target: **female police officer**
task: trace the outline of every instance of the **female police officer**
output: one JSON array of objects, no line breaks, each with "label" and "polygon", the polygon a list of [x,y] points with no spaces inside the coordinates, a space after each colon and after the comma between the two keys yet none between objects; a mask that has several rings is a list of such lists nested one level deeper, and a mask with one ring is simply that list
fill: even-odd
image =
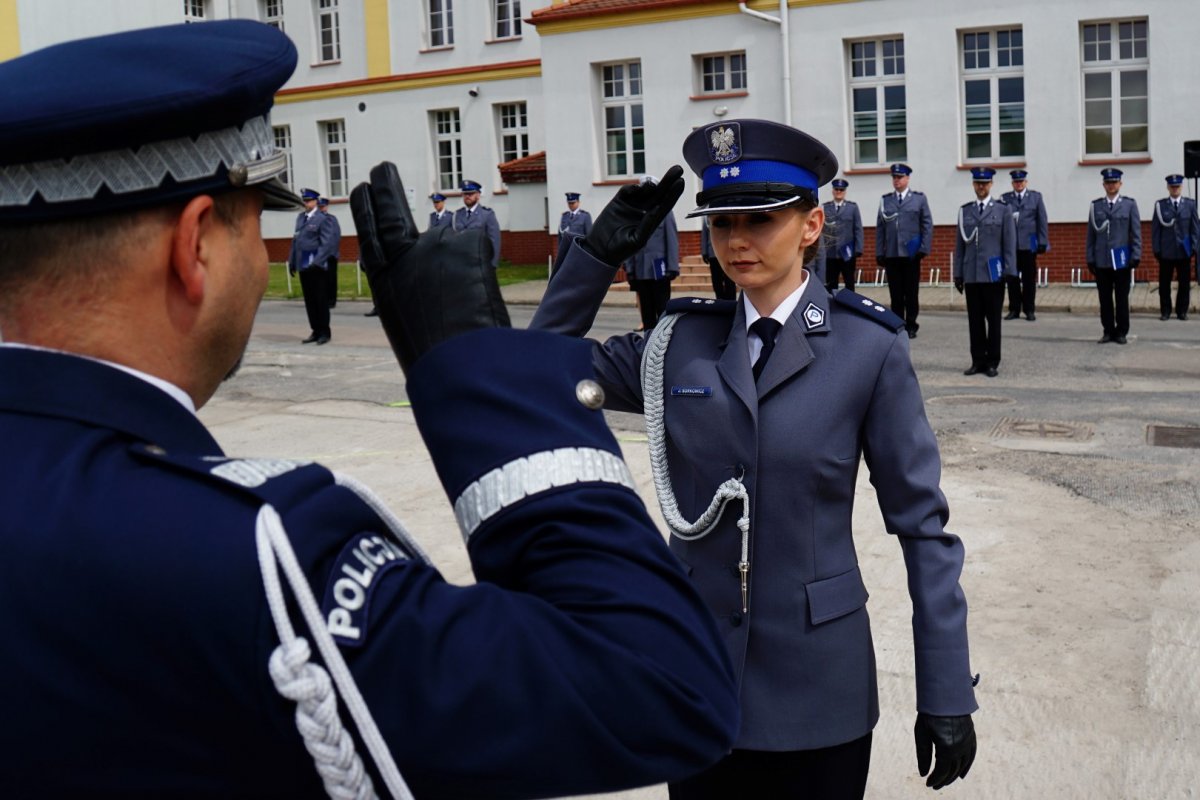
[{"label": "female police officer", "polygon": [[[824,225],[816,189],[837,174],[837,159],[823,144],[793,128],[758,119],[711,124],[688,135],[682,152],[703,183],[694,215],[708,216],[716,257],[742,293],[739,301],[677,300],[651,335],[627,334],[593,346],[593,365],[611,408],[646,413],[657,491],[672,534],[671,544],[717,619],[738,674],[743,722],[733,752],[715,767],[671,787],[672,798],[777,797],[861,798],[865,790],[872,730],[879,716],[875,667],[863,584],[852,539],[851,517],[859,458],[865,456],[888,531],[900,540],[913,604],[918,716],[915,730],[919,772],[928,773],[934,744],[938,758],[927,783],[936,789],[966,774],[976,753],[971,714],[976,708],[967,647],[965,599],[959,583],[964,547],[943,528],[949,512],[939,487],[940,459],[910,359],[903,321],[875,302],[846,290],[832,297],[806,270]],[[612,276],[612,269],[568,270],[564,261],[531,325],[579,336],[589,329]],[[679,180],[677,166],[663,180]]]}]

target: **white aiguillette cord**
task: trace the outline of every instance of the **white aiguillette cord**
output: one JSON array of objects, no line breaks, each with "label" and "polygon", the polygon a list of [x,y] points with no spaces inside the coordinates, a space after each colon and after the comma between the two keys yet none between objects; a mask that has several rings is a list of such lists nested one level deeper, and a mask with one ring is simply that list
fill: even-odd
[{"label": "white aiguillette cord", "polygon": [[694,523],[687,522],[680,512],[671,482],[667,455],[663,384],[665,359],[674,326],[683,314],[664,315],[648,337],[641,364],[641,379],[643,391],[643,403],[653,480],[664,519],[674,536],[687,541],[699,540],[711,533],[719,520],[726,504],[735,499],[742,501],[742,514],[736,523],[741,532],[741,559],[738,566],[741,579],[742,613],[748,612],[748,596],[750,503],[747,489],[739,478],[730,478],[719,486],[709,506]]},{"label": "white aiguillette cord", "polygon": [[[339,691],[391,795],[398,800],[414,800],[335,642],[327,629],[316,600],[295,555],[278,513],[268,504],[259,510],[256,525],[256,543],[266,597],[281,643],[270,656],[269,669],[279,694],[297,703],[296,725],[330,796],[339,800],[367,800],[377,795],[351,737],[342,725],[336,705]],[[278,570],[280,564],[329,672],[309,660],[311,653],[307,640],[296,635],[289,617]]]}]

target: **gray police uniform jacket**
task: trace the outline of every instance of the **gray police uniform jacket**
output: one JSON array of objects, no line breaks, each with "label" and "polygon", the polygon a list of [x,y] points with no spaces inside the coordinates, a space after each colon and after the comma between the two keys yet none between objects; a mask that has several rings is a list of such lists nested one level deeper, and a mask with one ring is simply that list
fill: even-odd
[{"label": "gray police uniform jacket", "polygon": [[644,247],[624,262],[628,279],[643,280],[666,279],[678,275],[680,271],[677,227],[673,214],[668,214],[651,235]]},{"label": "gray police uniform jacket", "polygon": [[846,250],[848,246],[850,258],[861,256],[863,248],[863,228],[859,207],[852,201],[845,201],[839,210],[835,202],[830,201],[823,204],[825,215],[825,226],[819,242],[817,254],[810,268],[823,284],[826,279],[826,260],[831,259],[846,261]]},{"label": "gray police uniform jacket", "polygon": [[288,262],[289,267],[302,272],[312,265],[325,270],[328,259],[337,255],[337,245],[340,240],[340,233],[335,242],[335,233],[330,215],[315,209],[311,214],[304,212],[299,213],[296,220],[294,236],[291,245]]},{"label": "gray police uniform jacket", "polygon": [[[960,539],[944,530],[949,508],[939,488],[940,460],[900,320],[880,305],[847,290],[832,296],[811,277],[795,312],[785,325],[757,388],[751,373],[743,302],[683,299],[670,303],[668,315],[684,304],[721,313],[690,313],[678,320],[664,364],[665,426],[671,476],[682,516],[693,521],[705,510],[719,484],[740,477],[750,493],[751,524],[748,614],[743,614],[738,568],[741,545],[737,501],[731,502],[712,533],[691,543],[673,536],[669,542],[719,623],[739,681],[743,723],[735,747],[760,750],[804,750],[846,743],[871,731],[878,718],[876,670],[863,582],[852,537],[852,513],[860,456],[865,458],[888,532],[897,537],[907,567],[915,644],[917,710],[936,715],[965,715],[977,709],[969,664],[965,598],[958,582],[965,553]],[[579,337],[589,329],[612,278],[612,269],[590,257],[563,257],[530,326]],[[636,332],[593,343],[593,365],[611,409],[642,413],[643,393],[639,375],[645,339]]]},{"label": "gray police uniform jacket", "polygon": [[[1003,277],[1016,277],[1016,231],[1013,216],[1007,203],[992,200],[980,215],[977,200],[966,203],[959,209],[953,269],[953,278],[968,283],[987,283],[1000,282]],[[993,275],[993,259],[1000,259],[996,266]]]},{"label": "gray police uniform jacket", "polygon": [[902,204],[898,203],[895,192],[889,192],[881,197],[876,223],[876,256],[888,258],[913,258],[916,254],[927,255],[931,252],[933,229],[932,217],[925,194],[911,189]]},{"label": "gray police uniform jacket", "polygon": [[473,228],[480,228],[484,230],[485,235],[492,244],[491,267],[496,268],[500,259],[501,240],[498,222],[494,212],[489,208],[477,203],[474,212],[469,212],[465,207],[455,210],[453,227],[457,230],[465,230]]},{"label": "gray police uniform jacket", "polygon": [[439,227],[452,227],[454,223],[454,214],[448,210],[444,209],[440,213],[436,211],[430,212],[429,225],[429,230],[433,230]]},{"label": "gray police uniform jacket", "polygon": [[1114,269],[1114,251],[1128,247],[1128,257],[1130,261],[1141,259],[1142,242],[1140,217],[1136,200],[1121,195],[1110,212],[1106,196],[1092,201],[1089,211],[1086,240],[1086,263],[1101,269]]},{"label": "gray police uniform jacket", "polygon": [[1152,224],[1152,249],[1156,257],[1161,260],[1188,260],[1195,253],[1197,244],[1200,239],[1200,220],[1197,216],[1197,205],[1195,200],[1191,198],[1181,197],[1177,211],[1170,197],[1161,199],[1156,203]]},{"label": "gray police uniform jacket", "polygon": [[1017,251],[1034,251],[1048,247],[1048,218],[1041,193],[1033,190],[1026,190],[1023,198],[1018,197],[1017,192],[1011,191],[1002,194],[1002,200],[1008,205],[1016,224]]},{"label": "gray police uniform jacket", "polygon": [[592,222],[592,218],[589,212],[581,209],[573,214],[570,210],[562,213],[559,230],[560,235],[568,234],[580,236],[586,236],[591,232]]}]

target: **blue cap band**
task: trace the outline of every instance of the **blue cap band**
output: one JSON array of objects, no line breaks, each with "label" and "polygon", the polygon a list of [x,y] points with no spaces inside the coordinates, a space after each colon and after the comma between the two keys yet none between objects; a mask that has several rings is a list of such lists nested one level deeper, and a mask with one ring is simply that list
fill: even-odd
[{"label": "blue cap band", "polygon": [[706,167],[703,174],[703,190],[707,190],[741,183],[764,182],[790,184],[815,191],[819,185],[816,174],[796,165],[784,162],[765,160],[747,160],[728,164],[716,164]]}]

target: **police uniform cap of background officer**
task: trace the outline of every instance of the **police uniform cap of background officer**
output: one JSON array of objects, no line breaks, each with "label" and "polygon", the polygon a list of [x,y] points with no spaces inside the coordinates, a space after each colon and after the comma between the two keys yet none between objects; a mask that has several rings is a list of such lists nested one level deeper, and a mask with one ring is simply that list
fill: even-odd
[{"label": "police uniform cap of background officer", "polygon": [[[156,206],[136,230],[194,233],[220,289],[193,302],[170,276],[177,256],[130,241],[120,249],[131,278],[110,288],[114,304],[145,303],[145,312],[95,336],[104,344],[126,344],[148,330],[170,332],[123,355],[146,379],[98,359],[92,338],[60,337],[72,353],[17,346],[16,341],[56,340],[50,327],[98,323],[105,310],[54,304],[0,347],[0,431],[8,470],[0,492],[0,630],[5,728],[0,786],[11,797],[319,797],[326,789],[297,729],[297,705],[277,691],[267,662],[282,638],[268,608],[254,537],[264,503],[275,508],[326,625],[291,622],[309,641],[338,621],[339,646],[383,739],[416,797],[551,797],[610,791],[677,778],[716,760],[731,741],[738,713],[727,662],[713,623],[647,515],[588,387],[591,351],[579,342],[472,321],[464,327],[446,292],[410,293],[458,337],[436,336],[431,324],[407,379],[413,412],[442,485],[456,507],[477,582],[449,585],[356,482],[306,462],[228,458],[193,412],[175,374],[208,367],[207,341],[169,324],[181,306],[215,323],[227,310],[233,338],[249,337],[257,295],[244,257],[265,273],[265,252],[241,253],[230,242],[262,246],[256,230],[208,219],[202,195],[259,186],[274,208],[297,200],[273,181],[282,167],[265,114],[297,62],[288,36],[265,24],[240,20],[155,28],[68,43],[0,64],[6,102],[0,108],[0,220],[15,236],[53,235],[35,222]],[[495,507],[480,496],[500,479],[524,496]],[[200,403],[215,389],[220,374],[210,368],[192,382]],[[402,191],[393,207],[376,209],[391,231],[401,226]],[[45,292],[42,260],[30,265],[38,297]],[[555,461],[554,482],[531,461]],[[584,469],[566,467],[573,454],[592,457]],[[304,694],[319,684],[307,674],[296,685]],[[251,221],[253,204],[242,203],[236,219]],[[359,739],[367,773],[383,786]],[[32,300],[6,297],[23,314]]]}]

